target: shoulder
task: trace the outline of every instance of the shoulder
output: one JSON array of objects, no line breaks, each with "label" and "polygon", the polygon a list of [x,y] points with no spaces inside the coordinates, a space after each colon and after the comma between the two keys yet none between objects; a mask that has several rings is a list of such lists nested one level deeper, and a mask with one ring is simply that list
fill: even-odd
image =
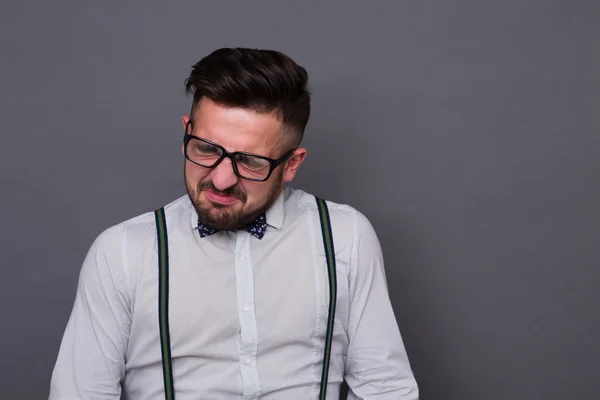
[{"label": "shoulder", "polygon": [[[90,253],[96,253],[111,254],[115,256],[131,250],[135,251],[147,246],[154,246],[156,239],[156,232],[155,211],[148,211],[114,225],[107,228],[96,237],[90,248]],[[165,214],[167,221],[172,222],[180,220],[190,212],[191,203],[186,195],[164,206]]]},{"label": "shoulder", "polygon": [[[373,244],[374,240],[378,246],[377,235],[369,219],[358,209],[348,204],[337,202],[331,200],[323,199],[326,204],[333,235],[336,242],[342,241],[357,246],[361,242],[368,241]],[[286,202],[289,201],[299,206],[299,208],[317,211],[318,209],[316,198],[319,197],[298,189],[286,189]]]},{"label": "shoulder", "polygon": [[[154,253],[157,241],[156,236],[156,225],[154,211],[149,211],[109,227],[98,234],[88,250],[80,272],[80,282],[111,282],[125,292],[129,292],[136,281],[136,277],[142,272],[143,261],[147,256],[148,252]],[[164,207],[167,220],[170,222],[182,219],[188,209],[185,196],[178,199]]]}]

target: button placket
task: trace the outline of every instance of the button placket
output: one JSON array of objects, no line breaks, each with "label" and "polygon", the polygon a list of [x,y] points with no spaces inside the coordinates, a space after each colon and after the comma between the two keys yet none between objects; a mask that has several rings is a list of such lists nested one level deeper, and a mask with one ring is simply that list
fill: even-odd
[{"label": "button placket", "polygon": [[239,357],[243,386],[243,399],[250,399],[256,396],[260,387],[258,373],[256,366],[256,358],[258,345],[256,317],[254,310],[254,281],[252,264],[250,254],[250,234],[240,230],[237,234],[237,240],[235,248],[235,263],[238,315],[240,324],[239,345],[240,352]]}]

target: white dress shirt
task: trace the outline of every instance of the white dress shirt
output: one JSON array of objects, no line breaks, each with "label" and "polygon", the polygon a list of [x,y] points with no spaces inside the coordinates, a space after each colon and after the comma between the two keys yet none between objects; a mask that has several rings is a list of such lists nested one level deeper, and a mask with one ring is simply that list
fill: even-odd
[{"label": "white dress shirt", "polygon": [[[202,239],[197,230],[198,217],[187,195],[165,207],[170,261],[169,315],[174,384],[177,400],[202,399],[261,399],[296,400],[317,399],[320,385],[329,301],[327,266],[316,201],[313,195],[287,187],[266,214],[268,227],[263,238],[259,240],[245,231],[222,231]],[[50,400],[117,399],[144,400],[164,399],[158,309],[158,272],[156,226],[153,213],[149,212],[109,228],[97,237],[83,263],[73,310],[67,325],[51,380]],[[338,399],[342,380],[346,380],[350,388],[349,399],[380,400],[417,400],[418,391],[389,299],[380,244],[371,225],[365,216],[350,206],[327,202],[334,240],[338,287],[327,399]]]}]

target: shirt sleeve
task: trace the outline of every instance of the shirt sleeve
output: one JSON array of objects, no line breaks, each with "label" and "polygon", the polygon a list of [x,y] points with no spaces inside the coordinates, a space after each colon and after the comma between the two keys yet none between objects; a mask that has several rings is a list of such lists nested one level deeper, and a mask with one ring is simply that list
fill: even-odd
[{"label": "shirt sleeve", "polygon": [[125,353],[131,321],[128,297],[125,288],[125,278],[122,254],[122,228],[118,226],[109,229],[101,234],[93,243],[82,265],[74,305],[62,341],[50,384],[50,400],[78,399],[119,400],[121,392],[121,382],[125,374]]},{"label": "shirt sleeve", "polygon": [[387,286],[381,247],[373,227],[364,215],[357,211],[355,222],[355,236],[350,275],[350,312],[348,329],[349,337],[349,346],[346,366],[345,379],[350,389],[347,400],[418,400],[418,387],[413,375],[391,304]]}]

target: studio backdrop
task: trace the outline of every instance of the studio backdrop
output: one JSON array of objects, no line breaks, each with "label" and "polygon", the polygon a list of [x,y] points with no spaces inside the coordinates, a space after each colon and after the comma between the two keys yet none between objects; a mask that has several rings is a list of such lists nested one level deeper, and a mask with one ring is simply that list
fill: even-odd
[{"label": "studio backdrop", "polygon": [[217,47],[234,46],[278,49],[308,69],[313,97],[312,115],[304,138],[308,157],[292,186],[359,209],[372,221],[383,247],[390,295],[423,400],[555,400],[600,398],[600,50],[600,4],[597,0],[317,1],[271,1],[145,1],[79,2],[11,1],[0,4],[0,144],[2,295],[0,397],[8,399],[42,399],[48,396],[50,376],[73,302],[81,263],[94,238],[107,227],[165,204],[184,194],[181,119],[192,103],[184,94],[184,80],[194,63]]}]

